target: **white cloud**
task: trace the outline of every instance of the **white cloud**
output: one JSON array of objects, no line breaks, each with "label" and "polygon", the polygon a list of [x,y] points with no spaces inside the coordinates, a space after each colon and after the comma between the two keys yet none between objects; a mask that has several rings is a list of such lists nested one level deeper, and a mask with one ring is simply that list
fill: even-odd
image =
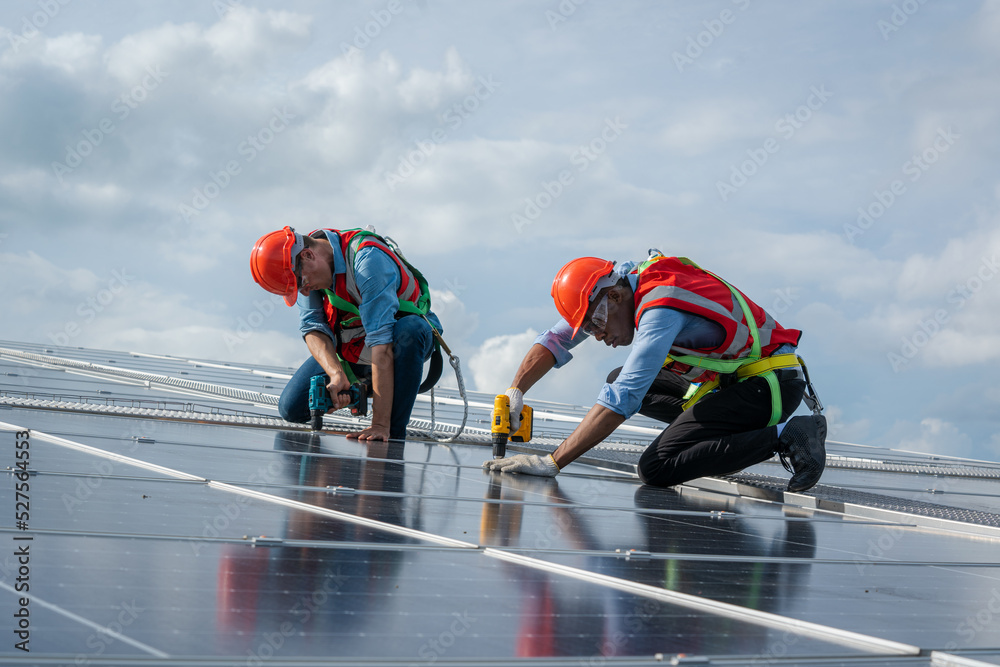
[{"label": "white cloud", "polygon": [[38,35],[22,43],[18,40],[18,48],[12,48],[5,51],[0,56],[0,67],[12,70],[34,64],[58,70],[67,75],[74,76],[83,76],[95,69],[99,63],[98,57],[102,44],[102,37],[95,35],[88,35],[81,33],[69,33],[48,38]]},{"label": "white cloud", "polygon": [[[855,421],[851,421],[847,412],[838,405],[825,405],[824,414],[827,418],[828,432],[828,440],[855,444],[862,443],[868,443],[870,439],[872,423],[868,418]],[[799,412],[805,409],[804,403]]]},{"label": "white cloud", "polygon": [[521,361],[539,333],[530,329],[523,333],[495,336],[487,339],[469,361],[468,365],[474,380],[474,385],[477,391],[502,393],[509,386]]},{"label": "white cloud", "polygon": [[450,47],[445,54],[445,70],[439,72],[415,68],[406,79],[400,82],[397,86],[403,109],[410,112],[436,110],[448,99],[461,93],[467,93],[474,80],[467,65],[454,47]]},{"label": "white cloud", "polygon": [[954,424],[938,418],[930,417],[922,419],[918,424],[907,422],[897,422],[888,437],[895,440],[895,444],[890,446],[895,449],[928,453],[945,453],[954,456],[969,456],[973,453],[972,442],[969,436]]},{"label": "white cloud", "polygon": [[285,365],[299,364],[307,353],[294,326],[286,333],[270,330],[282,327],[288,310],[280,299],[262,294],[249,305],[246,312],[236,318],[218,311],[206,312],[188,303],[185,296],[168,293],[135,277],[142,267],[134,264],[135,257],[122,258],[120,264],[99,274],[86,269],[68,269],[58,266],[33,252],[24,254],[0,253],[0,262],[6,269],[0,276],[0,293],[7,295],[8,313],[4,337],[44,344],[67,345]]},{"label": "white cloud", "polygon": [[144,76],[146,67],[158,66],[176,75],[205,80],[225,72],[252,73],[259,70],[278,49],[303,43],[309,36],[310,17],[284,11],[265,11],[239,6],[235,6],[216,23],[206,28],[191,22],[180,25],[168,22],[158,27],[127,35],[107,50],[107,71],[123,83],[131,85]]},{"label": "white cloud", "polygon": [[250,66],[267,57],[277,45],[292,45],[300,43],[308,38],[311,19],[303,15],[285,11],[262,11],[237,5],[223,16],[222,20],[204,31],[204,38],[215,55],[231,65]]},{"label": "white cloud", "polygon": [[450,290],[438,290],[431,287],[432,309],[445,328],[444,337],[447,343],[452,347],[468,339],[477,329],[479,320],[477,312],[468,312],[464,303]]},{"label": "white cloud", "polygon": [[[573,349],[573,359],[562,368],[550,370],[530,391],[530,397],[525,400],[530,404],[532,398],[562,402],[585,406],[593,405],[610,371],[623,364],[630,348],[612,349],[589,339]],[[534,329],[528,329],[524,333],[499,335],[487,339],[472,356],[468,364],[474,378],[476,390],[491,393],[504,391],[509,386],[522,360],[531,347],[538,334]]]}]

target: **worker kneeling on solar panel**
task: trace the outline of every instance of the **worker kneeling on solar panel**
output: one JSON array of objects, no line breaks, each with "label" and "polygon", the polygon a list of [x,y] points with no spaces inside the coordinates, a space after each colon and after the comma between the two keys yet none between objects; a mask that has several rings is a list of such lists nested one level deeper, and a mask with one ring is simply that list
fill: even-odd
[{"label": "worker kneeling on solar panel", "polygon": [[[637,470],[642,481],[652,486],[671,486],[704,476],[731,474],[777,455],[792,475],[787,490],[801,493],[817,483],[825,467],[826,421],[802,360],[795,352],[802,332],[785,328],[728,282],[684,257],[667,257],[651,249],[648,260],[620,263],[591,257],[577,258],[561,268],[552,284],[552,295],[562,320],[538,337],[522,361],[508,392],[512,432],[517,429],[525,393],[552,368],[561,367],[573,357],[569,351],[590,335],[609,346],[634,345],[624,365],[610,374],[595,404],[575,430],[552,454],[545,456],[521,454],[484,462],[485,469],[550,477],[608,437],[624,420],[637,412],[670,424],[641,455]],[[804,399],[814,414],[788,419]]]},{"label": "worker kneeling on solar panel", "polygon": [[[288,226],[260,237],[252,250],[250,264],[254,280],[267,291],[283,296],[289,307],[299,303],[300,329],[311,354],[285,386],[279,401],[279,414],[288,421],[302,423],[314,420],[314,429],[320,429],[324,412],[350,406],[355,414],[367,413],[367,396],[372,395],[371,426],[349,437],[370,440],[403,439],[417,393],[430,389],[440,376],[442,366],[438,340],[443,327],[431,308],[429,287],[420,272],[406,261],[392,239],[375,234],[372,229],[320,229],[304,236]],[[428,378],[421,384],[423,363],[433,357]]]}]

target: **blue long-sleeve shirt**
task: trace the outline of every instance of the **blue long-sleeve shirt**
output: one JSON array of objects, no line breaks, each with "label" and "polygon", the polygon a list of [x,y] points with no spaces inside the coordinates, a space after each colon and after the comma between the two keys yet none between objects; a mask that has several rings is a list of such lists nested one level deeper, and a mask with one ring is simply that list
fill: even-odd
[{"label": "blue long-sleeve shirt", "polygon": [[[400,271],[394,260],[378,247],[367,246],[355,254],[354,266],[355,280],[362,298],[358,308],[361,321],[366,333],[366,347],[371,347],[393,343],[394,328],[399,301],[397,296],[401,281]],[[323,305],[323,290],[312,290],[307,299],[299,298],[300,330],[303,336],[312,331],[319,331],[336,341],[325,315]],[[347,265],[336,234],[323,230],[333,249],[334,275],[346,273]],[[428,318],[439,332],[443,330],[437,316],[430,312]]]},{"label": "blue long-sleeve shirt", "polygon": [[[615,382],[603,384],[597,399],[597,403],[627,418],[635,414],[674,344],[689,349],[716,348],[725,341],[725,331],[720,325],[705,318],[668,307],[647,308],[639,321],[630,353]],[[573,338],[571,325],[561,319],[556,325],[536,338],[535,342],[544,346],[554,355],[557,369],[573,358],[569,351],[590,336],[581,330]],[[636,266],[634,262],[624,262],[614,268],[620,275],[628,279],[632,290],[636,290],[638,275],[628,273]],[[792,352],[795,348],[789,344],[777,349],[776,353]]]}]

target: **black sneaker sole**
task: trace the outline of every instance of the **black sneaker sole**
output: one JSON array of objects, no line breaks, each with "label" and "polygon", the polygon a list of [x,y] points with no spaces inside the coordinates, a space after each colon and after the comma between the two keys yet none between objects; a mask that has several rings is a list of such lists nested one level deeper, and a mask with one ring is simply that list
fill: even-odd
[{"label": "black sneaker sole", "polygon": [[[793,418],[782,432],[782,442],[789,442],[800,441],[800,437],[804,439],[809,458],[809,462],[804,469],[795,471],[786,489],[790,492],[800,493],[813,487],[819,480],[825,468],[826,453],[825,448],[825,441],[827,433],[826,417],[822,415],[812,415],[807,417]],[[789,435],[787,439],[783,436]]]}]

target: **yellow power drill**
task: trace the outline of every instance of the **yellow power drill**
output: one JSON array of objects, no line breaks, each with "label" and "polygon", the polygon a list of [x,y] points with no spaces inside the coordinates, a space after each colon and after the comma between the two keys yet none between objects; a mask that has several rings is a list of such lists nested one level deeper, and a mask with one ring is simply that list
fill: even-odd
[{"label": "yellow power drill", "polygon": [[505,457],[507,443],[509,439],[514,442],[529,442],[532,436],[532,407],[524,405],[520,417],[520,425],[517,431],[512,434],[510,432],[510,400],[506,394],[500,394],[495,397],[493,412],[491,416],[491,430],[494,459]]}]

